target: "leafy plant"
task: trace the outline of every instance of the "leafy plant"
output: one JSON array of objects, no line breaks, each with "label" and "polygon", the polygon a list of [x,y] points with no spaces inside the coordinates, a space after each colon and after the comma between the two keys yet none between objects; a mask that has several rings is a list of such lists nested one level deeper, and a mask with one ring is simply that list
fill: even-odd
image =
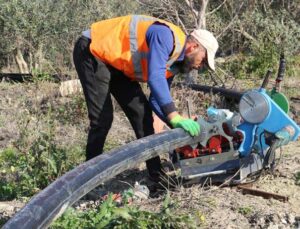
[{"label": "leafy plant", "polygon": [[141,210],[139,207],[133,206],[128,206],[125,202],[123,207],[117,207],[117,203],[113,201],[112,195],[109,195],[108,199],[94,209],[89,210],[85,212],[77,212],[72,209],[68,209],[66,213],[51,225],[51,229],[70,228],[96,228],[100,229],[105,228],[109,229],[110,228],[129,229],[134,228],[150,229],[155,228],[197,228],[196,221],[192,216],[181,213],[177,215],[175,205],[171,201],[169,194],[167,194],[160,211],[156,213]]}]

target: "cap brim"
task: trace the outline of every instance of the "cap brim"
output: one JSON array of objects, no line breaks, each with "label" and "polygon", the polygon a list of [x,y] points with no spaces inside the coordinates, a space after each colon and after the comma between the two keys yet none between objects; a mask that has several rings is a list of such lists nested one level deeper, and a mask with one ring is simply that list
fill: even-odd
[{"label": "cap brim", "polygon": [[215,64],[214,55],[207,51],[207,61],[210,69],[214,71],[215,71]]}]

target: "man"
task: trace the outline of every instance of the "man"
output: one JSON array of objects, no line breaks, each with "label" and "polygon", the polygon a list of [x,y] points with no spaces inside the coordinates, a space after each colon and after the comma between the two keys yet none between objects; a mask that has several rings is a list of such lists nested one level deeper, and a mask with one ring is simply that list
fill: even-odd
[{"label": "man", "polygon": [[[138,139],[154,133],[153,125],[152,110],[163,120],[175,128],[181,127],[191,135],[196,137],[200,132],[200,125],[192,119],[185,119],[178,114],[170,94],[170,85],[175,74],[180,72],[186,73],[194,69],[198,69],[206,64],[214,71],[214,57],[218,47],[218,42],[212,34],[205,30],[195,30],[187,37],[180,28],[168,22],[152,17],[140,15],[130,15],[97,22],[92,24],[90,30],[85,31],[75,44],[73,55],[75,66],[85,95],[90,123],[86,151],[86,159],[88,160],[102,153],[105,140],[113,120],[113,108],[110,94],[112,94],[122,108],[130,122]],[[157,180],[161,171],[160,158],[156,157],[146,162],[150,177],[154,180]],[[147,82],[151,92],[149,102],[141,89],[139,82]]]}]

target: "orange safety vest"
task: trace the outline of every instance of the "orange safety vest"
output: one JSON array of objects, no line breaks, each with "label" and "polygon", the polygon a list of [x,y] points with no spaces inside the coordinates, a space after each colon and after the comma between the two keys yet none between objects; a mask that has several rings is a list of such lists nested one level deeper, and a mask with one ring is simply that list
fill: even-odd
[{"label": "orange safety vest", "polygon": [[170,67],[177,59],[181,53],[184,47],[186,36],[182,30],[177,26],[163,20],[143,15],[130,15],[101,21],[91,24],[91,39],[90,50],[93,55],[106,63],[123,72],[125,75],[133,80],[144,82],[148,81],[148,69],[147,56],[149,49],[146,40],[146,33],[148,28],[155,22],[159,22],[168,26],[173,33],[174,41],[174,45],[173,52],[166,64],[166,78],[170,77],[175,74],[171,72]]}]

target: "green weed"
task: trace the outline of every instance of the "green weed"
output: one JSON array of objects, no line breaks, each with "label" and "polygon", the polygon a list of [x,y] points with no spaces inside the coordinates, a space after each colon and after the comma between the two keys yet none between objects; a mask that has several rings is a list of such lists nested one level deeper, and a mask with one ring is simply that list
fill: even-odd
[{"label": "green weed", "polygon": [[105,142],[103,151],[106,152],[111,150],[115,148],[120,146],[120,142],[119,144],[116,140],[111,139],[107,139],[109,140],[105,140],[107,141]]},{"label": "green weed", "polygon": [[31,72],[33,76],[33,82],[37,83],[42,81],[55,82],[55,80],[50,74],[46,73],[43,70],[39,69],[35,69],[37,68],[31,70],[33,71]]},{"label": "green weed", "polygon": [[87,118],[87,110],[85,100],[83,96],[81,95],[75,95],[70,101],[57,107],[52,107],[53,112],[52,113],[53,119],[57,120],[63,124],[67,124],[69,123],[74,125],[82,123],[83,119]]},{"label": "green weed", "polygon": [[243,215],[245,216],[249,216],[253,211],[254,210],[250,207],[247,206],[243,207],[238,208],[238,212]]},{"label": "green weed", "polygon": [[109,198],[96,208],[83,212],[79,212],[69,208],[61,217],[50,226],[51,229],[82,228],[80,229],[91,228],[95,228],[100,229],[105,228],[109,229],[110,228],[129,229],[134,228],[148,229],[157,228],[197,228],[196,221],[192,216],[184,214],[177,214],[172,210],[176,210],[174,203],[172,203],[169,195],[166,196],[162,207],[159,212],[155,213],[141,210],[139,207],[125,205],[122,207],[117,207],[116,203],[113,201],[112,194]]}]

